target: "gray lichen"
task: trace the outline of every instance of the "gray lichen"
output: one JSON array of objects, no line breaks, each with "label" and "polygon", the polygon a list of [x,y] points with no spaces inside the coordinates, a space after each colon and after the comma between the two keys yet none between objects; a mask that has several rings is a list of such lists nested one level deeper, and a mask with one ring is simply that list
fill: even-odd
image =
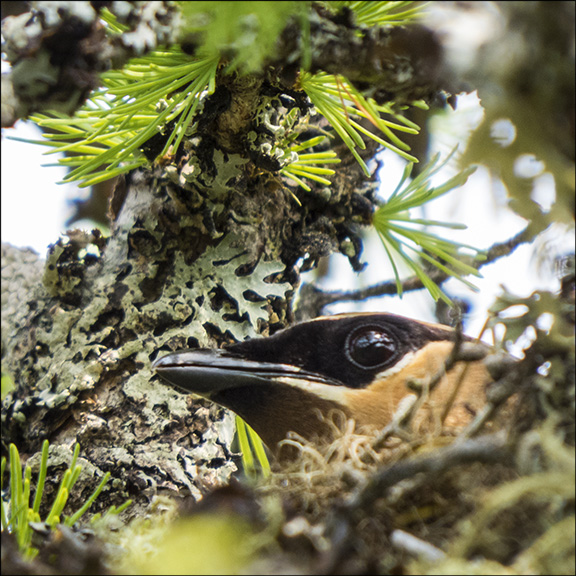
[{"label": "gray lichen", "polygon": [[3,94],[8,93],[10,98],[2,104],[2,127],[12,126],[16,120],[39,111],[49,110],[72,114],[84,101],[90,91],[98,86],[100,73],[114,66],[121,66],[128,58],[146,53],[161,44],[168,44],[177,36],[179,25],[179,12],[171,2],[112,2],[108,7],[129,29],[125,34],[107,35],[100,20],[100,5],[86,1],[32,1],[30,11],[16,16],[8,16],[2,20],[2,49],[13,68],[2,76]]},{"label": "gray lichen", "polygon": [[[233,415],[215,405],[180,394],[156,380],[150,364],[160,351],[197,345],[214,346],[214,330],[237,341],[256,334],[261,324],[269,321],[269,298],[284,299],[292,284],[268,282],[285,268],[277,261],[254,260],[254,253],[245,247],[243,239],[230,233],[215,242],[192,214],[181,215],[168,196],[160,200],[163,191],[154,177],[145,175],[131,179],[130,193],[114,226],[113,235],[105,242],[96,235],[72,233],[51,247],[45,264],[25,252],[22,258],[30,260],[34,289],[23,299],[17,291],[5,292],[6,312],[13,329],[7,336],[4,368],[13,374],[17,387],[4,403],[3,424],[11,437],[32,447],[46,437],[70,444],[79,441],[100,475],[111,470],[117,500],[139,493],[138,504],[143,506],[161,489],[176,491],[184,488],[197,499],[209,487],[223,483],[236,468],[230,448],[234,426]],[[223,167],[222,186],[239,175],[239,168]],[[97,242],[97,255],[86,258],[86,247]],[[178,219],[167,225],[165,210],[178,214]],[[219,209],[216,198],[203,208]],[[19,251],[6,247],[6,253],[19,255]],[[23,308],[18,315],[13,308]]]}]

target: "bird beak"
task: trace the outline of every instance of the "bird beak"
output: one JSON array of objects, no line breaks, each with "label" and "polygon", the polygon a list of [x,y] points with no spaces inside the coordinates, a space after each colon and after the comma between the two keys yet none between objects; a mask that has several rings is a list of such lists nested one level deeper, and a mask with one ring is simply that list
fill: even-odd
[{"label": "bird beak", "polygon": [[[338,394],[345,394],[346,386],[336,379],[289,364],[250,359],[251,353],[218,349],[195,349],[169,354],[156,361],[154,367],[159,375],[169,383],[189,393],[194,393],[207,398],[233,411],[244,419],[258,434],[267,446],[277,455],[278,444],[292,431],[307,438],[326,437],[332,428],[320,416],[335,410],[347,413],[346,406],[341,404]],[[253,342],[259,343],[267,340],[258,339]]]},{"label": "bird beak", "polygon": [[274,384],[286,384],[292,381],[299,381],[301,386],[304,382],[343,387],[343,383],[319,374],[306,371],[298,367],[287,364],[253,361],[223,349],[193,349],[167,355],[157,360],[153,366],[161,377],[168,382],[189,393],[194,393],[207,398],[213,398],[221,392],[231,389]]}]

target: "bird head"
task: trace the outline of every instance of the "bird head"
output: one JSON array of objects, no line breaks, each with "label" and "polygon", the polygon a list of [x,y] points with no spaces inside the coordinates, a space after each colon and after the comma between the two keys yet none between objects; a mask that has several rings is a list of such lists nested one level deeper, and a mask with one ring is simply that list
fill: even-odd
[{"label": "bird head", "polygon": [[[456,331],[445,326],[417,321],[389,313],[358,313],[322,317],[287,328],[268,338],[255,338],[220,349],[194,349],[169,354],[157,360],[153,366],[161,377],[182,390],[200,395],[230,409],[243,418],[272,450],[291,430],[308,439],[321,439],[330,435],[334,428],[326,418],[334,409],[343,412],[347,418],[353,418],[360,430],[381,429],[389,423],[402,399],[411,393],[407,385],[411,380],[424,384],[439,373],[454,346]],[[481,361],[468,364],[459,363],[444,375],[430,394],[423,411],[427,421],[436,418],[450,397],[451,407],[444,424],[454,427],[464,426],[485,402],[484,388],[491,380]],[[451,398],[457,384],[457,396]]]}]

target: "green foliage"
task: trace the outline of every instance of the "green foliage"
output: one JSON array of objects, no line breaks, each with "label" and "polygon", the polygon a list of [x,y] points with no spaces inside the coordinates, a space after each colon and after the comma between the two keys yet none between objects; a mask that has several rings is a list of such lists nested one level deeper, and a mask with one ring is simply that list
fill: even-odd
[{"label": "green foliage", "polygon": [[[216,89],[217,73],[256,71],[267,54],[272,53],[278,35],[291,15],[297,15],[301,20],[304,39],[310,3],[228,2],[180,3],[183,13],[183,40],[193,38],[198,45],[195,56],[188,55],[178,46],[156,51],[131,61],[121,70],[112,70],[102,75],[102,89],[94,93],[83,108],[71,119],[55,113],[32,117],[39,125],[48,129],[42,144],[70,155],[58,162],[72,168],[64,181],[79,181],[83,187],[103,181],[153,161],[169,161],[182,142],[194,135],[198,116],[205,100]],[[367,175],[369,171],[358,151],[366,148],[363,137],[368,137],[411,162],[417,161],[399,135],[418,133],[419,127],[401,114],[404,109],[389,103],[379,104],[365,96],[344,77],[320,72],[313,74],[301,69],[295,85],[308,96],[318,113],[325,117],[334,131],[348,147]],[[399,188],[383,207],[377,210],[373,220],[393,265],[400,292],[401,286],[394,259],[397,255],[417,274],[435,299],[448,299],[409,252],[463,281],[462,274],[477,274],[475,269],[462,263],[456,256],[465,246],[444,240],[418,227],[449,224],[410,219],[406,212],[465,182],[469,169],[439,188],[432,189],[427,181],[437,171],[431,166],[401,192]],[[279,172],[307,191],[312,190],[306,180],[329,186],[334,171],[325,165],[339,162],[332,150],[318,152],[313,150],[322,137],[296,142],[302,126],[291,125],[288,117],[286,127],[275,135],[274,152],[283,159]],[[420,6],[409,8],[410,2],[329,2],[327,7],[335,11],[347,5],[361,26],[388,26],[408,22],[419,13]],[[122,29],[110,14],[104,11],[108,34],[119,34]],[[371,129],[364,128],[360,120],[369,120]],[[414,106],[426,108],[425,102],[413,102]],[[408,178],[408,170],[401,184]]]},{"label": "green foliage", "polygon": [[325,136],[319,136],[290,147],[290,152],[296,154],[297,159],[291,162],[286,166],[280,170],[280,173],[293,180],[306,191],[310,192],[311,188],[301,179],[304,178],[315,181],[328,187],[332,182],[324,177],[334,175],[335,171],[322,166],[329,163],[339,163],[340,161],[332,151],[302,153],[302,151],[312,148],[324,140]]},{"label": "green foliage", "polygon": [[[1,508],[1,521],[2,531],[6,530],[16,535],[19,548],[26,559],[33,559],[39,551],[32,546],[32,530],[30,526],[30,522],[44,522],[53,528],[61,522],[62,513],[68,500],[69,495],[81,472],[82,468],[77,462],[80,446],[76,444],[71,462],[64,474],[51,508],[46,518],[42,520],[39,513],[46,479],[48,471],[48,464],[49,442],[45,440],[42,447],[42,452],[34,500],[32,506],[30,506],[32,468],[28,465],[22,470],[19,452],[14,444],[10,444],[10,498],[7,502],[2,497]],[[111,473],[106,473],[98,486],[81,507],[72,515],[64,519],[64,525],[73,526],[91,506],[108,481]],[[1,472],[2,492],[4,495],[4,474],[7,462],[4,456],[1,463]],[[118,513],[125,509],[132,501],[128,501],[119,508],[110,512]]]},{"label": "green foliage", "polygon": [[464,274],[480,275],[477,269],[461,261],[462,251],[471,252],[477,258],[483,258],[482,254],[474,247],[443,239],[421,227],[431,226],[455,229],[465,229],[464,225],[415,218],[410,215],[410,210],[421,206],[464,184],[475,168],[468,168],[438,187],[431,187],[431,179],[450,159],[453,153],[443,162],[439,163],[439,155],[435,156],[419,175],[408,184],[404,185],[411,173],[413,164],[408,164],[399,185],[387,201],[375,211],[373,218],[373,224],[381,239],[394,271],[399,295],[402,295],[402,285],[395,261],[396,255],[407,265],[422,282],[424,286],[437,301],[439,297],[450,304],[450,299],[446,295],[408,251],[447,274],[456,278],[472,289],[476,289],[474,285],[463,278]]},{"label": "green foliage", "polygon": [[234,56],[229,64],[229,70],[238,69],[244,72],[257,72],[261,70],[264,59],[275,52],[278,37],[286,25],[289,17],[293,15],[304,15],[309,6],[309,2],[294,2],[288,1],[266,2],[242,1],[196,1],[178,3],[182,11],[183,22],[182,31],[183,41],[192,34],[193,38],[200,37],[203,53],[217,58],[222,56],[226,61],[229,54]]},{"label": "green foliage", "polygon": [[[501,179],[505,186],[511,199],[509,205],[520,216],[530,221],[534,230],[542,231],[552,222],[562,222],[568,225],[573,225],[574,167],[557,149],[550,141],[547,133],[542,130],[542,118],[534,109],[520,104],[515,100],[504,105],[486,107],[484,102],[484,118],[481,124],[472,134],[461,161],[465,165],[472,163],[485,165]],[[531,196],[537,177],[546,172],[554,175],[556,191],[556,199],[549,211],[543,209]],[[534,158],[542,163],[541,173],[531,176],[522,176],[518,171],[518,162],[523,158]],[[511,143],[499,141],[495,133],[495,128],[503,119],[510,122],[510,129],[514,135]],[[553,128],[547,128],[548,131],[554,133]]]},{"label": "green foliage", "polygon": [[270,466],[262,441],[255,431],[240,417],[236,415],[236,424],[237,436],[241,453],[244,470],[248,476],[254,476],[260,473],[264,476],[268,476],[271,472]]},{"label": "green foliage", "polygon": [[54,152],[70,152],[74,154],[59,161],[60,164],[75,168],[65,177],[64,181],[81,181],[84,187],[106,180],[148,163],[143,150],[152,138],[160,136],[162,141],[157,150],[149,154],[154,158],[161,157],[177,149],[185,135],[190,136],[190,129],[203,96],[214,92],[218,60],[214,58],[192,59],[176,47],[131,60],[122,70],[112,70],[102,75],[103,89],[93,94],[87,104],[71,118],[60,114],[38,115],[30,118],[40,126],[55,132],[45,134],[47,141],[36,142],[52,147]]},{"label": "green foliage", "polygon": [[[393,110],[393,104],[379,105],[372,99],[363,97],[361,93],[342,77],[323,73],[313,74],[301,71],[299,83],[301,89],[307,94],[319,113],[323,115],[348,147],[367,175],[371,174],[355,148],[365,149],[365,145],[360,135],[361,133],[376,141],[383,146],[392,150],[410,162],[417,162],[416,158],[408,154],[409,147],[396,136],[392,130],[414,134],[418,133],[419,129],[415,124]],[[361,117],[368,119],[378,131],[383,133],[388,140],[379,137],[376,133],[366,129],[353,119]],[[383,119],[381,113],[385,113],[394,118],[397,122]]]},{"label": "green foliage", "polygon": [[349,8],[354,14],[357,24],[369,27],[374,26],[382,26],[405,25],[421,15],[423,9],[427,3],[418,4],[411,8],[407,7],[416,3],[412,1],[386,1],[382,2],[366,1],[335,0],[335,1],[324,2],[327,6],[335,10],[339,10],[345,7]]},{"label": "green foliage", "polygon": [[[194,135],[195,122],[204,100],[216,87],[216,73],[220,66],[225,66],[224,72],[260,70],[264,56],[272,53],[278,36],[292,14],[301,20],[303,33],[307,30],[309,2],[182,2],[184,41],[192,34],[200,39],[196,57],[184,53],[178,45],[131,60],[123,69],[109,71],[101,75],[102,88],[92,94],[86,104],[71,118],[55,112],[31,117],[39,126],[46,128],[45,140],[35,142],[53,148],[50,153],[67,151],[68,155],[57,163],[73,168],[63,181],[79,181],[81,186],[87,186],[109,179],[158,159],[169,159],[184,139]],[[350,149],[367,174],[367,168],[356,150],[365,148],[361,133],[413,162],[417,160],[408,153],[409,148],[394,132],[418,133],[418,127],[401,115],[392,103],[379,105],[364,96],[343,77],[320,73],[312,75],[302,69],[298,84]],[[348,2],[329,4],[335,9],[346,3],[364,25],[390,25],[409,21],[418,8],[398,13],[409,2]],[[331,152],[300,154],[295,161],[283,166],[281,172],[306,190],[310,189],[302,177],[328,185],[332,171],[321,165],[338,161]],[[121,33],[123,29],[105,9],[102,15],[110,35]],[[372,123],[374,130],[367,130],[356,121],[364,117]],[[284,149],[286,158],[298,151],[293,142]],[[312,145],[303,143],[300,150]]]},{"label": "green foliage", "polygon": [[574,314],[574,304],[560,300],[556,294],[546,291],[537,291],[527,297],[520,297],[505,290],[489,309],[490,318],[488,324],[489,329],[499,324],[505,327],[505,333],[503,340],[509,342],[516,342],[525,334],[528,327],[532,327],[536,332],[546,332],[547,336],[548,346],[552,346],[567,353],[573,353],[574,341],[573,328],[566,330],[566,323],[560,321],[560,319]]},{"label": "green foliage", "polygon": [[[127,573],[142,575],[175,574],[229,575],[250,573],[249,567],[266,536],[256,533],[253,525],[244,517],[233,512],[232,509],[219,509],[214,513],[201,513],[177,520],[160,533],[156,539],[143,549],[136,549],[133,542],[126,543],[130,547],[131,561],[128,565],[124,560]],[[136,542],[142,543],[142,536]]]},{"label": "green foliage", "polygon": [[14,382],[10,374],[2,372],[1,377],[1,399],[3,400],[10,391],[15,388]]}]

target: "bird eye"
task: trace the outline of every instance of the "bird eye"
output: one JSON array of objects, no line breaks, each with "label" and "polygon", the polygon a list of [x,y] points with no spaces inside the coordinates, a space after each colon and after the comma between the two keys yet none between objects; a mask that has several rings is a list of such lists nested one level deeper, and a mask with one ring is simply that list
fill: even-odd
[{"label": "bird eye", "polygon": [[388,332],[379,327],[368,326],[364,326],[353,331],[346,340],[346,355],[354,364],[362,368],[371,369],[378,367],[391,362],[396,356],[398,352],[397,340]]}]

